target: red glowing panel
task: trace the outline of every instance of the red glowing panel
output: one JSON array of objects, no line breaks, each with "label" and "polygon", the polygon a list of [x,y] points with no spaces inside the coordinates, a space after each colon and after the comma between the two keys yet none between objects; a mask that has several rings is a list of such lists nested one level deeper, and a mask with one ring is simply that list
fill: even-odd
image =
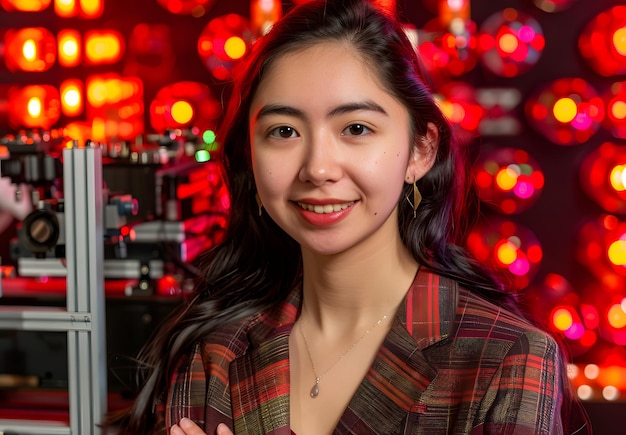
[{"label": "red glowing panel", "polygon": [[58,60],[60,65],[64,67],[74,67],[80,64],[82,58],[81,54],[82,48],[81,46],[82,42],[81,36],[78,31],[69,29],[60,30],[57,36],[58,44]]},{"label": "red glowing panel", "polygon": [[0,5],[7,12],[17,11],[26,12],[39,12],[44,10],[50,6],[51,0],[0,0]]},{"label": "red glowing panel", "polygon": [[439,19],[433,19],[426,24],[423,29],[423,35],[420,39],[418,49],[425,67],[432,76],[444,78],[450,76],[460,76],[474,69],[478,61],[476,26],[473,21],[457,21],[453,31],[444,27]]},{"label": "red glowing panel", "polygon": [[622,81],[620,82],[615,82],[607,91],[603,96],[606,107],[606,116],[602,125],[616,137],[622,139],[626,139],[626,81]]},{"label": "red glowing panel", "polygon": [[504,77],[513,77],[528,71],[538,62],[545,47],[545,39],[539,23],[531,16],[511,8],[507,8],[490,16],[480,27],[478,48],[483,65],[494,74]]},{"label": "red glowing panel", "polygon": [[558,12],[567,9],[573,5],[577,0],[533,0],[535,5],[540,9],[546,12],[551,13]]},{"label": "red glowing panel", "polygon": [[575,145],[588,141],[598,130],[604,117],[604,103],[595,90],[588,82],[579,78],[562,78],[549,83],[533,92],[526,102],[525,112],[530,125],[552,142],[559,145]]},{"label": "red glowing panel", "polygon": [[99,30],[97,31],[90,31],[85,33],[85,60],[87,64],[95,65],[98,64],[110,64],[118,62],[122,58],[124,50],[124,41],[123,37],[119,32],[111,30]]},{"label": "red glowing panel", "polygon": [[39,128],[48,129],[54,125],[60,117],[60,97],[57,89],[48,85],[30,85],[19,88],[15,87],[10,89],[8,95],[8,103],[11,108],[9,112],[9,124],[13,129],[34,128]]},{"label": "red glowing panel", "polygon": [[259,35],[265,35],[270,30],[273,25],[282,15],[282,2],[279,0],[252,0],[250,6],[251,28],[254,34]]},{"label": "red glowing panel", "polygon": [[483,154],[473,167],[473,171],[479,191],[479,195],[484,204],[503,214],[514,214],[526,210],[535,203],[542,191],[544,184],[544,175],[536,161],[530,157],[526,151],[512,148],[496,148]]},{"label": "red glowing panel", "polygon": [[154,24],[140,23],[135,26],[127,42],[128,46],[127,54],[124,59],[124,74],[134,76],[142,77],[146,82],[151,81],[161,84],[172,72],[176,61],[170,28],[166,25],[162,24]]},{"label": "red glowing panel", "polygon": [[520,290],[526,288],[537,272],[543,256],[543,250],[535,235],[528,229],[511,221],[498,218],[494,218],[489,221],[483,221],[473,229],[468,238],[467,247],[479,261],[492,266],[514,290]]},{"label": "red glowing panel", "polygon": [[174,14],[200,16],[204,15],[214,4],[217,0],[158,0],[158,3],[169,12]]},{"label": "red glowing panel", "polygon": [[133,140],[144,131],[143,116],[144,112],[143,93],[143,84],[140,79],[133,77],[121,77],[115,74],[91,76],[86,82],[87,118],[92,126],[93,139],[100,142],[104,142],[113,137],[123,140]]},{"label": "red glowing panel", "polygon": [[209,22],[202,32],[199,38],[197,47],[199,55],[205,66],[217,80],[226,80],[230,78],[233,66],[246,55],[250,48],[254,39],[254,35],[246,18],[236,14],[230,14],[225,16],[215,18]]},{"label": "red glowing panel", "polygon": [[614,144],[610,142],[606,142],[586,156],[580,168],[580,177],[582,186],[585,193],[601,207],[608,212],[621,214],[626,213],[626,146]]},{"label": "red glowing panel", "polygon": [[150,105],[150,123],[156,131],[162,133],[170,129],[194,127],[202,130],[215,128],[217,119],[221,113],[221,105],[214,96],[210,88],[205,84],[194,82],[179,82],[165,86],[159,91]]},{"label": "red glowing panel", "polygon": [[585,28],[579,38],[578,45],[582,55],[596,72],[607,77],[618,75],[626,74],[626,5],[620,5],[607,10],[599,14],[590,21]]},{"label": "red glowing panel", "polygon": [[36,27],[38,28],[26,28],[17,30],[11,29],[7,31],[4,38],[5,50],[6,54],[5,61],[7,68],[11,71],[40,72],[45,71],[52,67],[56,60],[56,45],[55,38],[48,29]]},{"label": "red glowing panel", "polygon": [[60,97],[62,112],[65,116],[71,117],[79,115],[83,112],[84,107],[83,86],[82,82],[77,79],[70,79],[61,83],[60,88]]}]

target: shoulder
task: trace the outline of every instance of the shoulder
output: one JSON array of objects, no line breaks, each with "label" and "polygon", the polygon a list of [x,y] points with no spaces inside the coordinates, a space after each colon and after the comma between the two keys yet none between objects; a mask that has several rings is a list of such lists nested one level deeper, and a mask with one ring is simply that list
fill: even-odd
[{"label": "shoulder", "polygon": [[[555,340],[548,332],[543,330],[521,315],[493,302],[463,286],[457,281],[429,270],[425,269],[418,274],[411,291],[411,296],[407,301],[407,321],[413,324],[413,335],[418,341],[428,337],[430,345],[448,337],[447,342],[457,348],[462,349],[466,352],[477,352],[502,353],[502,357],[515,346],[528,341],[533,347],[541,347],[550,352],[557,348]],[[437,335],[431,331],[438,331]]]},{"label": "shoulder", "polygon": [[467,330],[479,330],[486,329],[493,330],[495,327],[503,340],[509,335],[514,336],[528,332],[531,333],[545,333],[527,319],[520,314],[512,312],[506,308],[499,305],[463,287],[459,287],[459,293],[456,314],[459,324],[463,328]]},{"label": "shoulder", "polygon": [[480,352],[488,352],[494,356],[509,357],[516,355],[528,357],[533,354],[541,358],[554,359],[559,358],[558,344],[552,335],[518,314],[501,307],[466,289],[460,287],[459,294],[459,301],[456,314],[457,318],[457,326],[455,337],[461,344],[483,342]]}]

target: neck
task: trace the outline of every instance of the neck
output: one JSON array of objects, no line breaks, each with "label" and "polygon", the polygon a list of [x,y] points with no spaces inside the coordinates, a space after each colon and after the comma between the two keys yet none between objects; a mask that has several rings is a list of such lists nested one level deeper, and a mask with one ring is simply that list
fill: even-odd
[{"label": "neck", "polygon": [[372,250],[354,250],[334,255],[316,255],[310,252],[303,251],[304,280],[303,315],[321,330],[329,328],[360,329],[397,308],[413,281],[418,268],[417,263],[398,239]]}]

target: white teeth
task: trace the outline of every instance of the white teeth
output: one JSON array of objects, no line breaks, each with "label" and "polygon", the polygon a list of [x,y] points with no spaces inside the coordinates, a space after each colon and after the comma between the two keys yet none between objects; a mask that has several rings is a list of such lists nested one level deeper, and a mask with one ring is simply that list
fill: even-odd
[{"label": "white teeth", "polygon": [[355,202],[353,201],[341,204],[312,205],[299,202],[298,201],[298,205],[302,208],[309,211],[320,214],[326,214],[339,211],[348,208]]}]

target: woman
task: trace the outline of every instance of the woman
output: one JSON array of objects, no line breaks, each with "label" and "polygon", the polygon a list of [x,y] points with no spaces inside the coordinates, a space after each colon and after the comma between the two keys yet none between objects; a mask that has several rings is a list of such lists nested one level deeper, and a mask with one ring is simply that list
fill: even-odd
[{"label": "woman", "polygon": [[173,435],[208,433],[262,434],[396,434],[483,433],[556,434],[570,431],[561,416],[567,383],[558,346],[552,338],[523,319],[507,292],[462,249],[474,202],[466,162],[446,120],[422,82],[414,49],[397,23],[363,0],[329,0],[309,2],[292,10],[256,46],[239,80],[228,112],[223,144],[232,202],[230,227],[223,243],[208,254],[205,275],[192,300],[161,333],[146,354],[147,375],[139,397],[120,425],[124,433],[168,432]]}]

